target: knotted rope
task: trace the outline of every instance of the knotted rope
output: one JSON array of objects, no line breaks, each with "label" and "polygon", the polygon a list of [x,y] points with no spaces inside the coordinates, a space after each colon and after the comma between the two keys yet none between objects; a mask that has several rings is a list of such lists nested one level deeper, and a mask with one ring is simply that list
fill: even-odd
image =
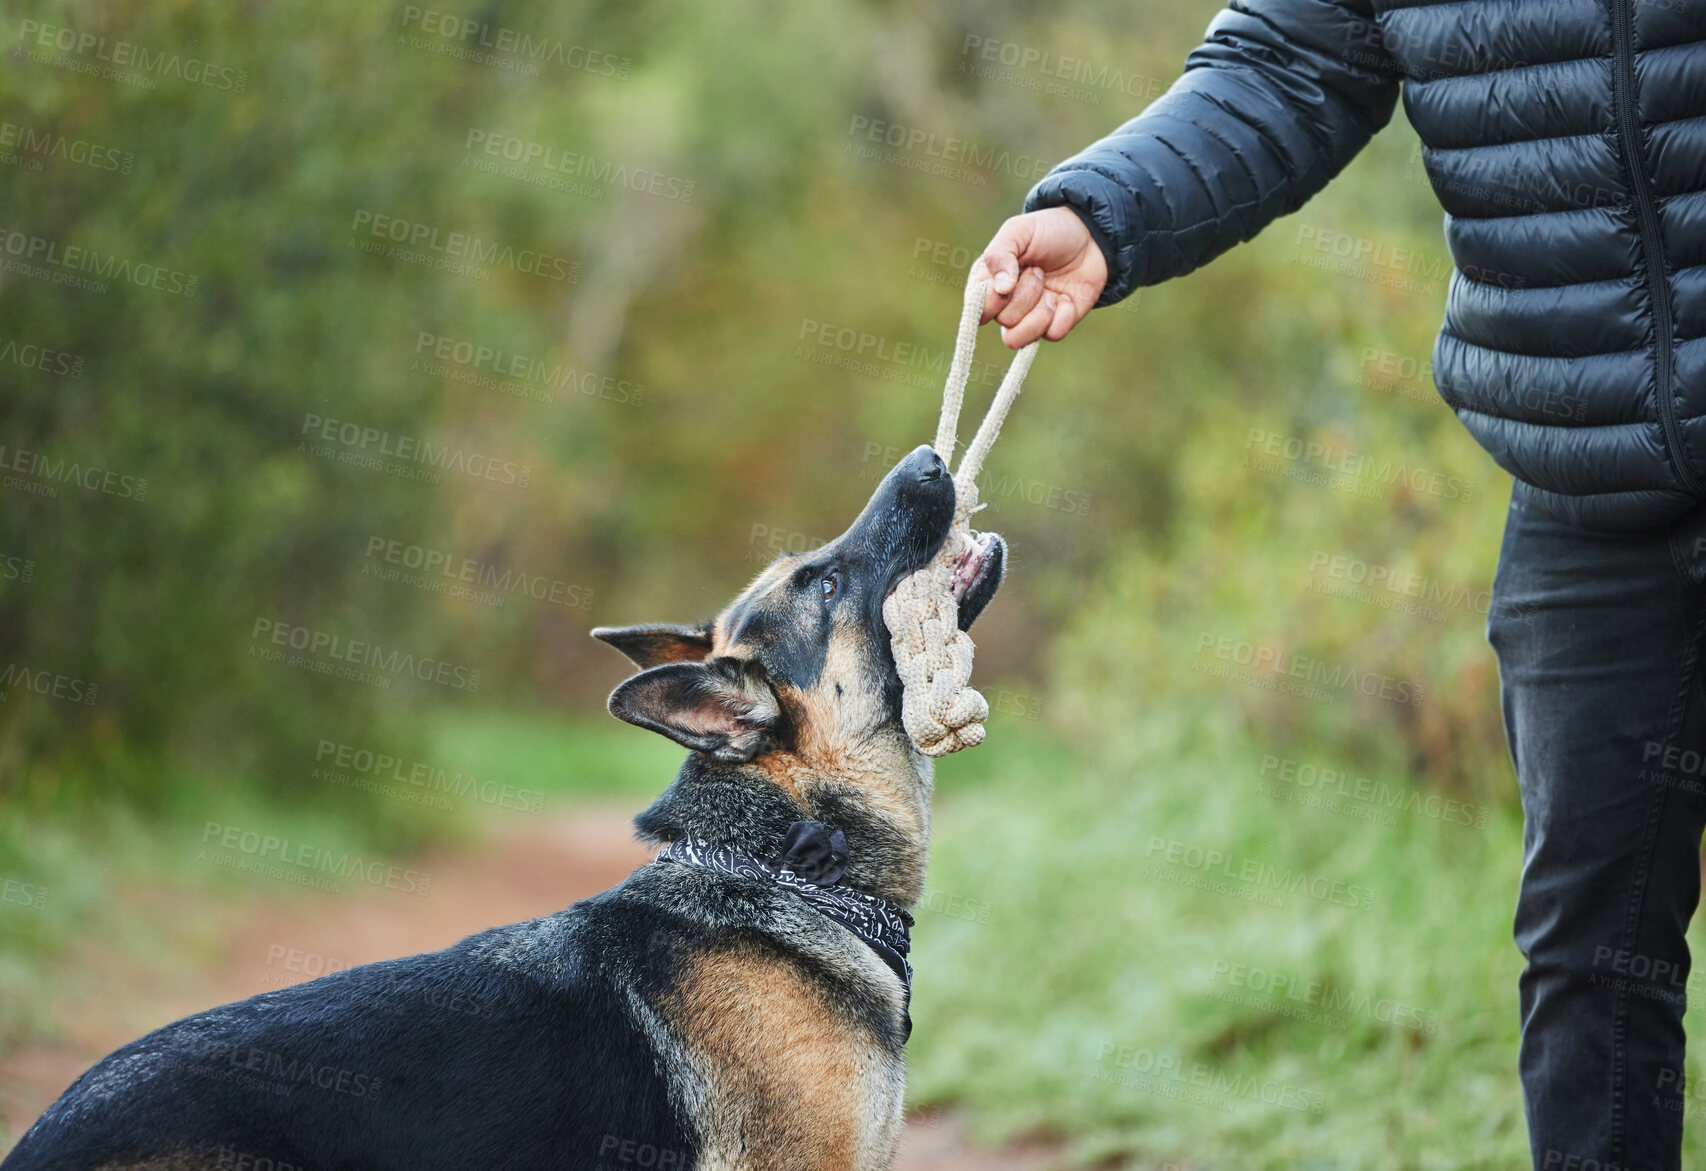
[{"label": "knotted rope", "polygon": [[[953,475],[956,503],[951,528],[939,552],[928,565],[902,580],[884,603],[883,614],[891,636],[891,648],[903,685],[903,724],[918,750],[934,758],[982,743],[988,701],[969,685],[975,647],[969,635],[958,628],[958,605],[952,590],[956,567],[962,557],[980,551],[986,536],[970,529],[969,517],[980,508],[975,479],[1035,356],[1039,342],[1033,342],[1016,353],[987,412]],[[968,284],[945,390],[941,416],[933,447],[949,466],[956,441],[956,430],[989,283],[986,279]]]}]

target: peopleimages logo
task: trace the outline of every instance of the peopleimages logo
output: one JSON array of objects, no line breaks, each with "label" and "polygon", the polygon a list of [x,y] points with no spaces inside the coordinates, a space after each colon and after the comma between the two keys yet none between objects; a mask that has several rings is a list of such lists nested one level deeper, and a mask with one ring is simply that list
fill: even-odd
[{"label": "peopleimages logo", "polygon": [[403,758],[363,747],[322,739],[318,741],[312,779],[376,792],[392,784],[409,787],[403,791],[419,790],[431,796],[474,800],[486,805],[537,813],[543,809],[544,793],[480,778],[476,775]]},{"label": "peopleimages logo", "polygon": [[[555,401],[557,390],[617,403],[638,404],[643,400],[646,386],[600,372],[585,370],[461,338],[417,330],[412,370],[547,403]],[[432,360],[445,365],[433,367]]]},{"label": "peopleimages logo", "polygon": [[1375,904],[1375,891],[1367,886],[1277,865],[1253,858],[1160,836],[1151,836],[1145,857],[1185,870],[1197,872],[1285,894],[1302,893],[1316,900],[1361,910],[1372,910]]},{"label": "peopleimages logo", "polygon": [[[458,555],[451,552],[373,535],[368,538],[362,574],[440,592],[453,592],[463,597],[460,587],[467,587],[465,596],[501,607],[504,595],[517,595],[570,608],[589,608],[594,591],[577,584]],[[389,571],[374,564],[375,560],[392,567]]]},{"label": "peopleimages logo", "polygon": [[[1338,986],[1331,982],[1220,959],[1213,962],[1209,983],[1217,986],[1215,998],[1306,1019],[1359,1018],[1431,1035],[1438,1033],[1440,1013],[1389,997],[1376,998],[1367,993]],[[1293,1011],[1300,1006],[1306,1011]]]},{"label": "peopleimages logo", "polygon": [[6,702],[15,689],[75,704],[94,705],[100,688],[96,683],[60,673],[12,662],[0,669],[0,703]]},{"label": "peopleimages logo", "polygon": [[1444,499],[1469,501],[1474,498],[1477,486],[1475,482],[1399,462],[1384,460],[1350,449],[1333,447],[1323,442],[1252,427],[1247,432],[1243,465],[1266,471],[1282,470],[1281,460],[1291,464],[1299,471],[1308,470],[1309,476],[1294,475],[1290,478],[1313,478],[1320,482],[1334,483],[1334,476],[1370,495],[1375,485],[1390,487],[1398,485]]},{"label": "peopleimages logo", "polygon": [[[945,168],[937,173],[965,177],[971,174],[964,167],[980,172],[1004,174],[1031,181],[1042,178],[1053,166],[1049,160],[966,139],[861,115],[852,115],[848,124],[849,150],[866,158],[881,158],[880,148],[912,155]],[[987,182],[986,175],[976,175],[980,182]],[[932,169],[926,166],[912,169]]]},{"label": "peopleimages logo", "polygon": [[87,140],[70,138],[64,134],[6,121],[0,121],[0,148],[16,148],[24,154],[38,159],[44,158],[73,163],[99,170],[129,174],[134,166],[134,152],[122,152],[117,148]]},{"label": "peopleimages logo", "polygon": [[[205,823],[201,838],[200,859],[228,866],[235,856],[285,866],[326,879],[349,879],[405,893],[424,895],[430,893],[431,877],[424,872],[320,846],[209,819]],[[223,856],[216,852],[222,850],[229,853]]]},{"label": "peopleimages logo", "polygon": [[506,486],[527,487],[531,476],[531,466],[483,454],[354,423],[311,413],[305,415],[299,449],[309,454],[375,470],[413,472],[413,478],[426,478],[448,470]]},{"label": "peopleimages logo", "polygon": [[[1117,91],[1129,97],[1148,101],[1160,96],[1169,87],[1166,79],[1129,73],[1049,50],[969,33],[963,39],[960,72],[970,72],[974,75],[996,77],[1022,87],[1083,100],[1088,97],[1091,104],[1099,104],[1101,95],[1074,89],[1078,85],[1098,90]],[[1040,80],[1036,82],[1023,82],[1015,77],[1001,78],[994,68],[997,64],[1021,74],[1034,72]]]},{"label": "peopleimages logo", "polygon": [[6,474],[0,480],[5,486],[49,497],[57,497],[59,486],[69,486],[140,502],[147,498],[149,480],[62,457],[52,457],[27,449],[0,444],[0,473],[17,472],[30,479],[26,481]]},{"label": "peopleimages logo", "polygon": [[[1194,668],[1215,677],[1231,678],[1271,690],[1282,690],[1312,698],[1321,698],[1350,693],[1419,707],[1424,701],[1425,687],[1418,682],[1358,669],[1289,650],[1200,631],[1196,642]],[[1246,672],[1218,667],[1204,659],[1205,654],[1238,668],[1250,668]]]},{"label": "peopleimages logo", "polygon": [[1491,590],[1483,586],[1441,581],[1400,567],[1368,562],[1349,554],[1332,554],[1318,549],[1311,556],[1307,589],[1437,621],[1445,621],[1444,608],[1464,609],[1486,616],[1491,608]]},{"label": "peopleimages logo", "polygon": [[[140,262],[80,245],[69,245],[57,240],[16,229],[0,227],[0,250],[7,259],[6,269],[57,283],[71,283],[105,293],[104,281],[112,280],[185,297],[196,296],[199,279],[196,275],[147,262]],[[71,280],[74,275],[84,278],[84,285]]]},{"label": "peopleimages logo", "polygon": [[[1439,822],[1478,827],[1487,824],[1489,808],[1439,794],[1425,792],[1408,783],[1390,783],[1307,762],[1266,754],[1258,774],[1272,795],[1304,805],[1317,805],[1335,812],[1347,812],[1347,807],[1335,799],[1343,798],[1371,811],[1386,813],[1401,812]],[[1276,780],[1282,788],[1276,792],[1271,785]],[[1396,824],[1390,818],[1384,824]]]},{"label": "peopleimages logo", "polygon": [[34,579],[35,563],[33,559],[0,552],[0,581],[18,581],[22,583],[29,583]]},{"label": "peopleimages logo", "polygon": [[178,54],[152,50],[135,42],[115,40],[71,28],[25,18],[19,25],[19,54],[33,41],[36,50],[50,50],[75,56],[90,57],[106,66],[137,72],[151,78],[172,78],[238,94],[245,90],[248,77],[247,71],[234,69]]},{"label": "peopleimages logo", "polygon": [[[796,347],[792,356],[821,365],[827,365],[910,386],[938,391],[952,356],[951,351],[908,342],[897,342],[885,336],[810,318],[803,318],[795,340],[807,343]],[[967,382],[970,387],[999,386],[1006,369],[994,363],[972,359],[967,372]]]},{"label": "peopleimages logo", "polygon": [[578,275],[578,266],[563,258],[533,249],[518,249],[465,232],[445,230],[431,224],[359,208],[354,213],[350,229],[353,237],[351,244],[365,251],[387,252],[384,244],[375,245],[357,241],[364,236],[399,247],[398,258],[409,259],[408,253],[467,261],[474,265],[488,265],[559,282],[574,282]]},{"label": "peopleimages logo", "polygon": [[1205,1062],[1184,1060],[1178,1055],[1104,1041],[1099,1050],[1095,1076],[1100,1080],[1109,1081],[1145,1092],[1223,1109],[1233,1100],[1255,1101],[1303,1113],[1322,1114],[1327,1103],[1324,1094],[1290,1083],[1235,1074]]},{"label": "peopleimages logo", "polygon": [[24,368],[68,378],[80,378],[86,361],[82,356],[31,343],[9,338],[0,343],[0,363],[17,365]]},{"label": "peopleimages logo", "polygon": [[[596,186],[570,184],[562,188],[601,199],[603,187],[619,187],[680,202],[692,202],[695,191],[695,181],[624,162],[605,159],[496,130],[471,127],[465,137],[463,166],[556,187],[539,176],[560,176],[589,181]],[[490,157],[484,160],[473,157],[477,153]],[[513,165],[506,169],[498,160]]]},{"label": "peopleimages logo", "polygon": [[[482,671],[468,666],[400,650],[384,648],[377,644],[282,621],[256,617],[251,630],[250,657],[297,666],[320,673],[387,685],[390,677],[403,676],[471,692],[478,691],[482,681]],[[282,647],[299,653],[287,659]]]},{"label": "peopleimages logo", "polygon": [[542,64],[620,79],[628,78],[633,59],[552,38],[537,37],[525,31],[468,18],[457,13],[405,5],[400,26],[436,39],[412,47],[432,47],[436,51],[485,63],[496,54],[513,59],[512,65],[523,66],[529,76],[538,76]]}]

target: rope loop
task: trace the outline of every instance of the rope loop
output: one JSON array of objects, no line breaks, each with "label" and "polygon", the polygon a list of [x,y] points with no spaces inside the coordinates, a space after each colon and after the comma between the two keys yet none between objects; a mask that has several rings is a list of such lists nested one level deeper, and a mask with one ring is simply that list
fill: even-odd
[{"label": "rope loop", "polygon": [[[891,638],[891,650],[903,684],[903,723],[914,744],[925,754],[936,758],[983,742],[988,701],[969,684],[975,648],[968,633],[958,628],[958,603],[952,588],[957,563],[981,550],[985,536],[970,529],[969,519],[980,507],[975,479],[1027,374],[1041,341],[1034,341],[1016,353],[991,404],[952,476],[956,494],[955,514],[947,538],[931,562],[900,582],[884,603],[883,612]],[[933,448],[950,467],[979,325],[990,282],[985,279],[968,282]]]}]

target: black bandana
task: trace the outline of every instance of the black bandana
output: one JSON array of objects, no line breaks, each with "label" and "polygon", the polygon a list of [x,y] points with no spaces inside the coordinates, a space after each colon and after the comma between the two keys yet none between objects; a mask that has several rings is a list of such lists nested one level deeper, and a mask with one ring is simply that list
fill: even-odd
[{"label": "black bandana", "polygon": [[844,835],[841,830],[828,831],[820,822],[796,821],[790,827],[781,857],[774,864],[729,847],[686,835],[668,844],[653,861],[673,861],[736,876],[771,882],[799,896],[819,913],[852,931],[902,980],[904,996],[905,1039],[911,1031],[909,1008],[912,970],[906,956],[910,947],[910,929],[915,920],[905,909],[889,900],[839,884],[848,856]]}]

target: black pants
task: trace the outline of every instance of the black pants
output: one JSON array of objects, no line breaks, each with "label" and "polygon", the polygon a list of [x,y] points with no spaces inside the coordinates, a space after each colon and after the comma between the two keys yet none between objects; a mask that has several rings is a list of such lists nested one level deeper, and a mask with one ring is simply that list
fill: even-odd
[{"label": "black pants", "polygon": [[1706,690],[1703,686],[1702,637],[1706,630],[1706,506],[1666,528],[1626,534],[1588,533],[1555,518],[1528,499],[1519,481],[1512,496],[1488,617],[1488,637],[1498,656],[1505,730],[1520,783],[1525,818],[1524,857],[1514,934],[1527,963],[1520,980],[1522,1033],[1520,1064],[1535,1169],[1550,1171],[1629,1171],[1677,1167],[1684,1115],[1706,1121],[1706,1096],[1683,1078],[1685,996],[1706,984],[1706,976],[1692,982],[1685,933],[1701,893],[1700,844],[1706,821]]}]

